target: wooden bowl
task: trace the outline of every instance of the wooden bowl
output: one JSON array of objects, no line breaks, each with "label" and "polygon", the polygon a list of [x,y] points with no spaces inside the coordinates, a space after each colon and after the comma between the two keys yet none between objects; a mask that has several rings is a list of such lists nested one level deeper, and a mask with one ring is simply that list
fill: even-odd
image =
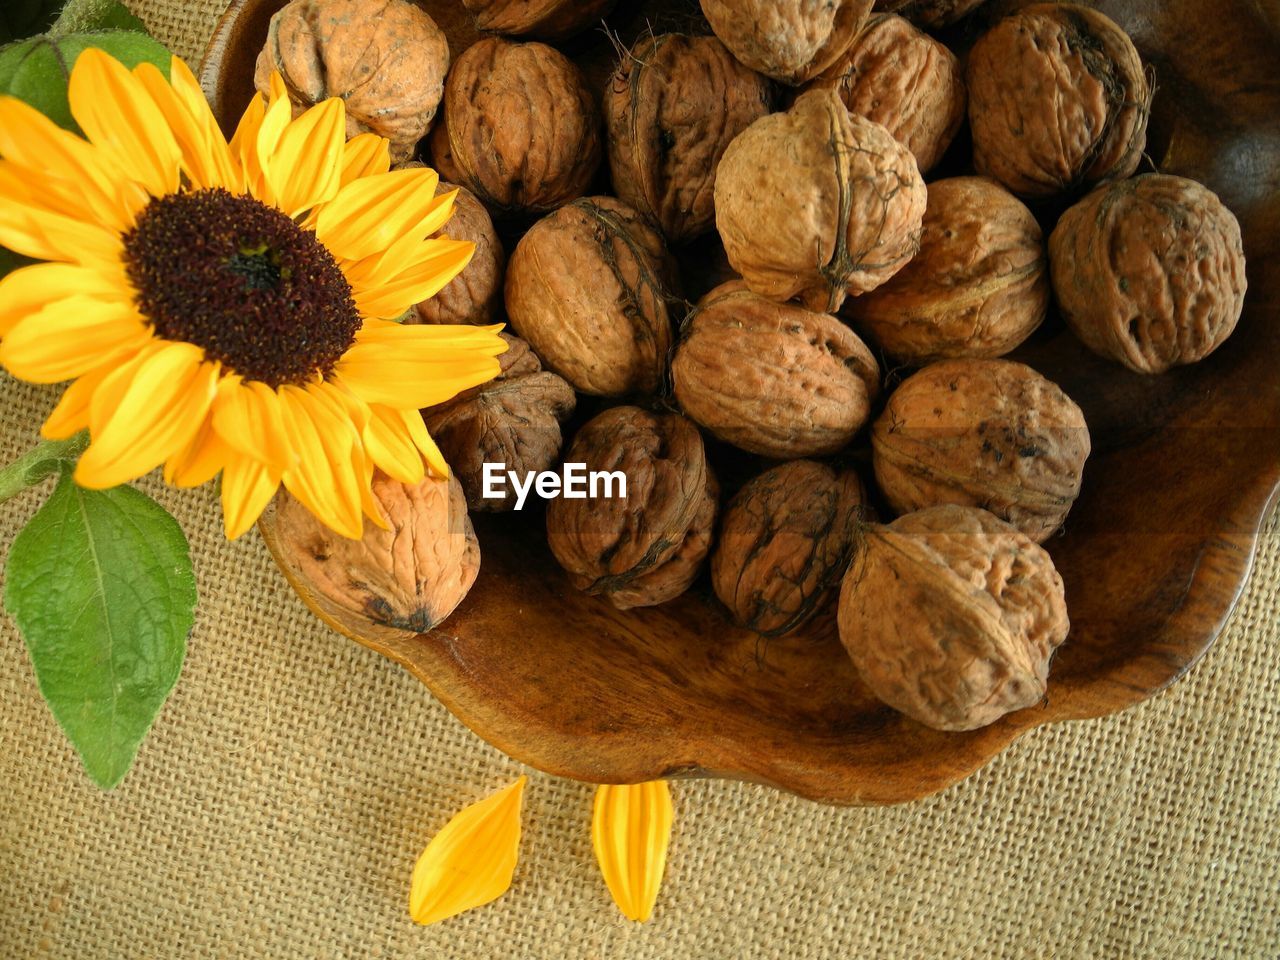
[{"label": "wooden bowl", "polygon": [[[1233,338],[1207,361],[1158,377],[1139,376],[1089,353],[1055,321],[1016,355],[1059,383],[1084,408],[1095,440],[1082,494],[1063,533],[1048,545],[1065,582],[1073,630],[1055,660],[1046,701],[972,733],[943,733],[928,729],[878,704],[863,688],[836,637],[831,617],[796,637],[766,642],[728,624],[705,585],[666,606],[624,613],[570,588],[546,547],[538,513],[479,518],[484,567],[470,596],[442,628],[424,636],[374,636],[362,625],[327,616],[341,630],[406,667],[474,731],[510,755],[551,773],[593,782],[633,782],[675,776],[720,776],[761,781],[823,802],[868,804],[906,801],[937,791],[972,772],[1021,734],[1039,724],[1104,715],[1136,704],[1180,677],[1208,649],[1225,624],[1249,572],[1261,524],[1280,486],[1280,85],[1280,27],[1275,10],[1248,0],[1108,0],[1095,4],[1125,27],[1158,77],[1149,152],[1162,170],[1198,179],[1219,193],[1243,224],[1250,285],[1245,313]],[[284,0],[236,0],[220,25],[202,70],[203,81],[224,127],[231,130],[251,91],[253,65],[270,17]],[[458,3],[424,2],[450,33],[457,53],[474,35]],[[600,35],[588,35],[569,50],[599,79],[613,54]],[[627,4],[616,25],[625,40],[639,29],[651,7]],[[319,612],[321,607],[285,563],[285,573]],[[270,516],[261,526],[269,547],[275,543]],[[992,0],[986,18],[1011,5]]]}]

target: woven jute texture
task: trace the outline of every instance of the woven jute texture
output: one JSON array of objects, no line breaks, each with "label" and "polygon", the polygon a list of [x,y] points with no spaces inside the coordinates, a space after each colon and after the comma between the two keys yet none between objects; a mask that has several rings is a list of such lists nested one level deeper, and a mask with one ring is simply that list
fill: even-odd
[{"label": "woven jute texture", "polygon": [[[1280,629],[1280,524],[1268,527],[1248,591],[1226,632],[1206,660],[1170,691],[1120,716],[1036,730],[966,782],[926,801],[890,809],[828,809],[760,787],[718,782],[679,783],[669,871],[655,916],[646,926],[630,924],[614,909],[594,864],[589,839],[591,787],[530,772],[521,860],[511,892],[492,905],[428,929],[412,925],[406,907],[410,873],[418,851],[455,811],[515,778],[523,769],[473,736],[405,672],[320,625],[283,582],[255,533],[226,544],[209,490],[179,493],[148,481],[141,485],[177,514],[191,541],[202,598],[183,676],[124,784],[108,795],[92,787],[38,694],[25,649],[10,620],[0,619],[0,957],[111,960],[202,958],[635,958],[1089,958],[1280,957]],[[161,40],[194,62],[218,14],[219,0],[134,0],[132,5]],[[55,395],[0,376],[0,453],[6,461],[28,445]],[[0,550],[35,510],[48,488],[7,503],[0,512]]]}]

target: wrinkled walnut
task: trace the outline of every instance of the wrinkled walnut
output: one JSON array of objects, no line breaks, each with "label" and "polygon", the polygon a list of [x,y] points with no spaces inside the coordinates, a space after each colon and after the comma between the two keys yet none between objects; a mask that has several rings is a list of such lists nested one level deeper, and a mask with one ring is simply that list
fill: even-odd
[{"label": "wrinkled walnut", "polygon": [[974,163],[978,172],[995,177],[1016,194],[1028,197],[1048,197],[1133,174],[1145,148],[1150,92],[1138,53],[1127,35],[1113,21],[1095,10],[1073,4],[1035,4],[1003,20],[977,41],[968,60],[969,113],[974,143]]},{"label": "wrinkled walnut", "polygon": [[474,511],[503,511],[513,509],[517,498],[510,486],[503,485],[503,498],[483,498],[483,471],[485,462],[501,464],[503,471],[514,471],[521,476],[547,470],[557,462],[562,444],[561,425],[573,412],[576,400],[573,389],[559,376],[542,369],[538,359],[522,340],[502,333],[510,348],[499,357],[503,369],[495,380],[467,391],[445,403],[422,411],[427,427],[464,490],[468,506]]},{"label": "wrinkled walnut", "polygon": [[770,112],[771,92],[769,81],[739,64],[716,38],[670,34],[644,37],[624,56],[608,87],[604,103],[612,180],[617,196],[656,221],[670,241],[683,243],[714,228],[714,185],[717,166],[728,144],[751,123]]},{"label": "wrinkled walnut", "polygon": [[701,0],[701,8],[713,31],[740,62],[751,69],[787,84],[798,85],[819,73],[839,55],[857,33],[870,11],[872,0]]},{"label": "wrinkled walnut", "polygon": [[1049,303],[1048,263],[1041,230],[1033,214],[1018,200],[992,180],[976,177],[959,177],[930,183],[919,254],[881,288],[847,302],[843,310],[891,356],[913,364],[949,357],[998,357],[1017,347],[1042,323]]},{"label": "wrinkled walnut", "polygon": [[608,14],[617,0],[463,0],[464,7],[474,15],[476,27],[482,31],[504,34],[525,35],[546,39],[562,39],[595,24]]},{"label": "wrinkled walnut", "polygon": [[936,28],[950,25],[980,6],[986,0],[876,0],[874,9],[879,12],[897,13],[919,26],[927,28]]},{"label": "wrinkled walnut", "polygon": [[467,267],[434,296],[418,304],[415,311],[405,322],[418,322],[428,324],[488,324],[500,309],[506,256],[487,209],[465,188],[440,181],[437,190],[438,195],[457,189],[452,216],[438,235],[475,243],[475,252]]},{"label": "wrinkled walnut", "polygon": [[480,569],[480,552],[459,482],[428,476],[416,485],[400,483],[377,472],[372,483],[372,494],[389,526],[384,530],[366,520],[362,539],[353,541],[332,532],[283,489],[276,499],[274,530],[280,561],[310,600],[340,624],[356,623],[386,636],[427,633],[447,618],[469,591]]},{"label": "wrinkled walnut", "polygon": [[600,111],[578,68],[560,52],[540,43],[512,43],[493,36],[474,43],[457,59],[444,87],[444,112],[429,141],[433,162],[444,178],[468,187],[495,215],[551,211],[586,192],[601,159]]},{"label": "wrinkled walnut", "polygon": [[1061,525],[1080,491],[1083,467],[1092,446],[1082,411],[1058,386],[1023,364],[1002,360],[948,360],[928,366],[903,382],[893,393],[872,430],[874,470],[882,494],[898,514],[946,503],[983,507],[1007,521],[1035,542],[1042,542]]},{"label": "wrinkled walnut", "polygon": [[927,193],[913,156],[881,125],[850,114],[834,90],[812,90],[801,95],[789,111],[761,118],[734,140],[725,153],[717,173],[715,199],[717,226],[730,263],[753,291],[780,302],[799,297],[809,308],[832,313],[849,293],[857,295],[883,284],[916,254]]},{"label": "wrinkled walnut", "polygon": [[872,18],[846,51],[806,88],[835,88],[850,112],[881,124],[915,156],[920,173],[925,174],[941,159],[964,121],[967,100],[960,63],[950,50],[897,15],[881,15]]},{"label": "wrinkled walnut", "polygon": [[842,585],[838,621],[841,640],[870,691],[889,706],[934,729],[961,731],[982,727],[1013,711],[1032,706],[1044,698],[1051,655],[1067,636],[1069,625],[1062,581],[1047,552],[1012,527],[984,510],[951,505],[908,514],[887,526],[868,528]]},{"label": "wrinkled walnut", "polygon": [[740,281],[732,281],[710,292],[691,315],[671,368],[675,395],[685,413],[725,442],[764,456],[787,459],[833,453],[849,443],[868,418],[880,384],[879,367],[870,351],[852,330],[830,315],[812,312],[794,304],[780,304],[751,293]]},{"label": "wrinkled walnut", "polygon": [[1217,349],[1233,332],[1242,311],[1247,282],[1239,223],[1213,192],[1195,182],[1174,176],[1151,174],[1099,188],[1063,215],[1049,240],[1053,285],[1064,319],[1087,347],[1140,373],[1159,373],[1178,365],[1199,361]]},{"label": "wrinkled walnut", "polygon": [[521,240],[512,255],[506,276],[505,303],[514,330],[527,341],[546,365],[583,393],[615,397],[636,393],[654,393],[662,384],[673,336],[668,303],[677,285],[674,263],[670,260],[660,235],[637,212],[611,197],[580,198],[538,222]]},{"label": "wrinkled walnut", "polygon": [[860,481],[852,471],[839,471],[818,462],[800,460],[777,466],[749,481],[729,503],[722,518],[719,541],[711,561],[712,584],[716,593],[739,625],[767,636],[781,636],[801,626],[832,598],[832,589],[845,572],[864,509],[864,494]]},{"label": "wrinkled walnut", "polygon": [[660,604],[683,593],[695,579],[709,550],[719,490],[705,457],[701,436],[693,424],[677,414],[655,414],[633,407],[612,407],[580,428],[565,461],[585,464],[587,471],[619,471],[626,476],[626,496],[596,497],[552,500],[547,507],[547,531],[550,548],[577,588],[606,598],[619,609]]},{"label": "wrinkled walnut", "polygon": [[416,143],[428,132],[440,103],[450,60],[446,36],[418,5],[402,0],[293,0],[271,18],[266,45],[256,62],[255,83],[259,92],[268,93],[272,71],[280,71],[296,114],[331,97],[344,100],[348,138],[368,131],[389,138],[393,159],[406,159],[413,153]]}]

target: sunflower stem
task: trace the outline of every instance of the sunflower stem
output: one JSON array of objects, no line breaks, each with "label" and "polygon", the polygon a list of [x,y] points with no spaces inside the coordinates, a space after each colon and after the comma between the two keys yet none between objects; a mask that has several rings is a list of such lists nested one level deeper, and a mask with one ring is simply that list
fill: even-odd
[{"label": "sunflower stem", "polygon": [[14,461],[0,469],[0,503],[5,502],[60,471],[63,465],[75,461],[88,445],[88,433],[83,432],[64,440],[41,440],[37,445]]}]

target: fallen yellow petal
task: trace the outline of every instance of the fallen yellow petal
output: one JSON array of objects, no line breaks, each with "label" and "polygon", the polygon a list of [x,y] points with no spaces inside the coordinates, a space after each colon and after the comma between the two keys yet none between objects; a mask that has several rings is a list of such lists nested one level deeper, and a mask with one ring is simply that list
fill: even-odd
[{"label": "fallen yellow petal", "polygon": [[430,842],[417,862],[412,877],[409,908],[413,920],[420,924],[431,924],[495,900],[510,887],[517,860],[521,828],[520,815],[523,789],[528,778],[523,775],[508,787],[460,811]]},{"label": "fallen yellow petal", "polygon": [[660,780],[633,785],[602,785],[597,788],[594,802],[592,839],[596,857],[610,893],[623,914],[633,920],[642,922],[649,919],[657,899],[665,869],[673,817],[672,801],[667,781]]}]

